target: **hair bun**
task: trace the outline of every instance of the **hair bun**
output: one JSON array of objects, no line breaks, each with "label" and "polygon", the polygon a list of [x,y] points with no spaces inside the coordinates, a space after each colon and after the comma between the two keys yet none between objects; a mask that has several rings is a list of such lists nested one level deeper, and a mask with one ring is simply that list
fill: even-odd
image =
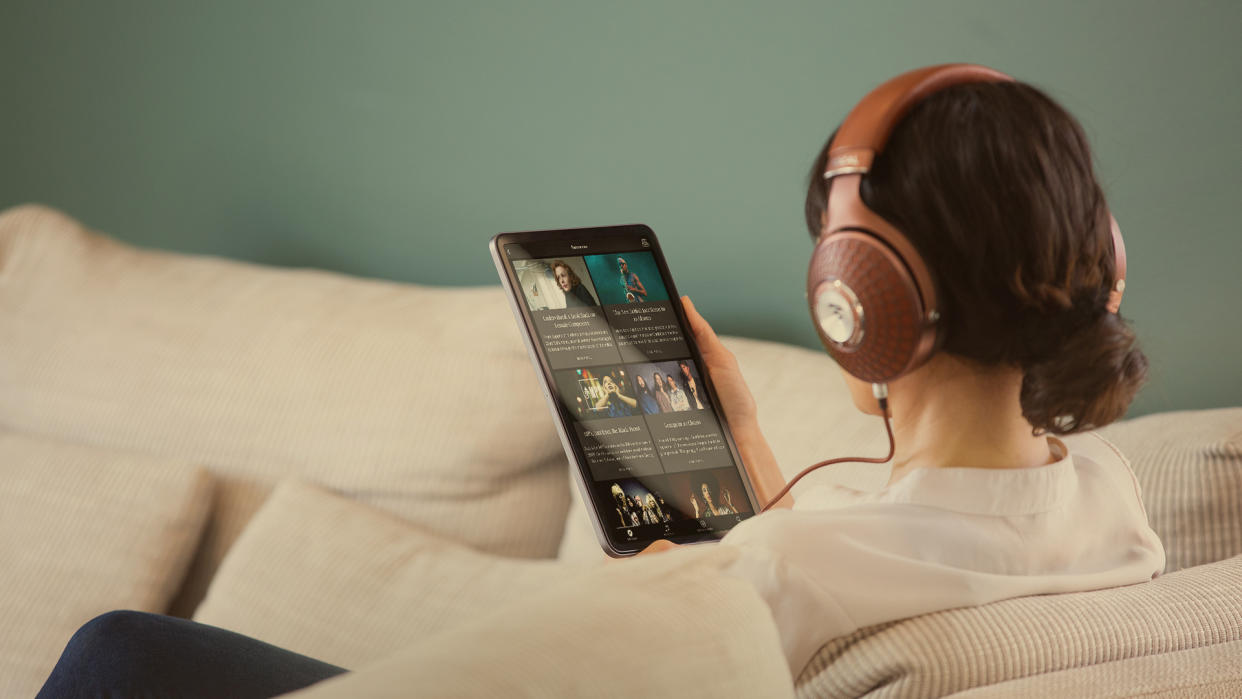
[{"label": "hair bun", "polygon": [[1118,314],[1105,312],[1070,335],[1068,340],[1042,358],[1024,363],[1024,376],[1020,396],[1022,412],[1037,432],[1044,431],[1056,434],[1067,434],[1102,427],[1122,417],[1133,398],[1147,378],[1148,360],[1137,346],[1135,333]]}]

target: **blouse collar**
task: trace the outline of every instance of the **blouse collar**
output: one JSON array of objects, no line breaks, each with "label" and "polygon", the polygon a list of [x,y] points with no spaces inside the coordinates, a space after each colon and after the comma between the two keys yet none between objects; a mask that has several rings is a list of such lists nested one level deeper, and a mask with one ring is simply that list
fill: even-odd
[{"label": "blouse collar", "polygon": [[853,491],[852,504],[873,503],[909,504],[980,515],[1017,516],[1041,513],[1058,508],[1076,491],[1078,482],[1072,459],[1064,442],[1049,436],[1049,445],[1056,460],[1044,466],[1021,468],[918,467],[898,481],[878,491],[864,492],[838,486],[842,490]]}]

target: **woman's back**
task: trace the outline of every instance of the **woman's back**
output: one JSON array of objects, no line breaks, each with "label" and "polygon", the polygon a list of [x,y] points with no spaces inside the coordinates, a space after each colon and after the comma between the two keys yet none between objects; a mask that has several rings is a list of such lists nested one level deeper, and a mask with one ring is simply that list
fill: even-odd
[{"label": "woman's back", "polygon": [[1102,438],[1089,434],[1063,441],[1050,438],[1057,461],[1035,468],[914,468],[898,482],[873,493],[836,486],[802,492],[793,510],[774,511],[736,526],[722,542],[740,550],[730,572],[752,582],[773,611],[791,669],[796,674],[823,643],[865,626],[951,608],[978,605],[1013,597],[1104,588],[1148,581],[1165,567],[1162,544],[1147,522],[1136,480],[1122,456]]}]

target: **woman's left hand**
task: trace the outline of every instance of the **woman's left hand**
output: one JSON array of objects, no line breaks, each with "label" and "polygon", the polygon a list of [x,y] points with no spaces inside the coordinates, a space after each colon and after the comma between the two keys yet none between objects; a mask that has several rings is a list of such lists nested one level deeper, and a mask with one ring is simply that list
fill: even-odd
[{"label": "woman's left hand", "polygon": [[667,540],[657,540],[641,551],[636,556],[658,553],[675,549],[681,547],[679,545]]}]

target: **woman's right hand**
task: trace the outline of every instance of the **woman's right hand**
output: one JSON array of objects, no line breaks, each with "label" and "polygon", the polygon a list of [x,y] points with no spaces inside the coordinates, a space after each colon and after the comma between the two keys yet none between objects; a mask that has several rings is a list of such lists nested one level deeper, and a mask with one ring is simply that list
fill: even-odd
[{"label": "woman's right hand", "polygon": [[707,321],[699,314],[688,296],[682,296],[681,301],[713,385],[722,404],[722,409],[730,424],[736,427],[756,422],[757,408],[755,400],[741,373],[736,357],[721,342]]},{"label": "woman's right hand", "polygon": [[[688,297],[682,297],[682,303],[702,356],[706,370],[710,375],[741,456],[762,505],[766,503],[784,488],[785,480],[758,425],[756,402],[742,375],[734,354],[726,349],[710,326],[697,311]],[[792,507],[793,497],[787,494],[774,507]]]}]

